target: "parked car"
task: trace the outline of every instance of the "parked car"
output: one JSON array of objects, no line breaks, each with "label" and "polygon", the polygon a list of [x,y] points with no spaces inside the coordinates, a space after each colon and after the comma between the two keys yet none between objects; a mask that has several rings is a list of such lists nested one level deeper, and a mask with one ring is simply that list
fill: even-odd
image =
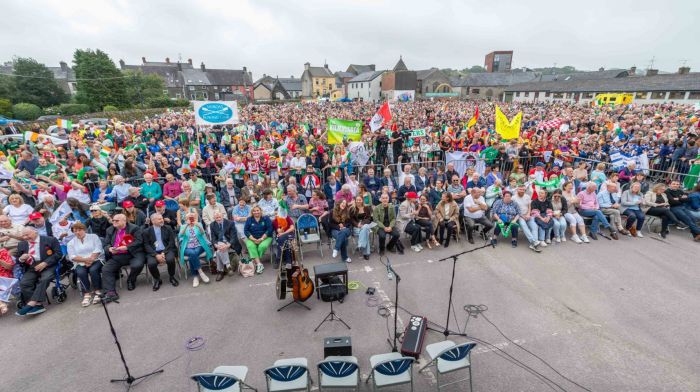
[{"label": "parked car", "polygon": [[109,122],[109,119],[105,118],[89,118],[87,119],[83,119],[79,121],[80,127],[80,128],[84,128],[87,124],[91,123],[97,127],[105,130]]},{"label": "parked car", "polygon": [[36,122],[37,121],[54,121],[62,117],[58,115],[44,115],[37,118]]}]

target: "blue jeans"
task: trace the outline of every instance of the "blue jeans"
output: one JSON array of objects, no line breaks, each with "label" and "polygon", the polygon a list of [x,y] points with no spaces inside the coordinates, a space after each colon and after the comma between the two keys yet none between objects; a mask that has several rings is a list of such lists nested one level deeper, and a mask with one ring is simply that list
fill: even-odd
[{"label": "blue jeans", "polygon": [[359,228],[354,226],[353,230],[354,234],[358,237],[358,246],[362,251],[364,255],[369,255],[371,248],[369,241],[370,231],[371,233],[370,225],[366,224]]},{"label": "blue jeans", "polygon": [[521,230],[527,239],[530,244],[534,243],[538,240],[534,237],[538,232],[537,223],[536,225],[535,219],[531,217],[530,219],[526,221],[522,218],[519,218],[518,222]]},{"label": "blue jeans", "polygon": [[184,251],[185,256],[189,262],[189,266],[191,275],[196,276],[198,273],[198,271],[201,267],[200,259],[200,255],[204,252],[203,246],[199,246],[194,248],[186,248]]},{"label": "blue jeans", "polygon": [[623,213],[623,215],[627,216],[627,220],[625,226],[628,231],[636,222],[636,230],[641,231],[645,220],[645,216],[643,212],[639,209],[633,209],[627,208]]},{"label": "blue jeans", "polygon": [[544,241],[550,238],[551,234],[554,224],[552,220],[546,222],[543,220],[535,217],[535,222],[537,226],[538,238],[539,241]]},{"label": "blue jeans", "polygon": [[607,220],[603,214],[600,210],[579,210],[579,214],[584,217],[589,217],[593,218],[591,225],[591,233],[596,234],[599,229],[599,225],[602,224],[604,228],[610,228],[610,225]]},{"label": "blue jeans", "polygon": [[683,206],[677,206],[675,207],[671,207],[671,211],[678,219],[689,227],[691,232],[693,236],[700,234],[700,229],[695,222],[695,219],[689,214],[687,209]]},{"label": "blue jeans", "polygon": [[352,233],[349,228],[346,227],[340,230],[332,230],[331,233],[336,242],[335,245],[335,250],[339,251],[341,255],[343,261],[348,258],[347,250],[348,240]]},{"label": "blue jeans", "polygon": [[556,237],[560,238],[564,238],[567,225],[566,219],[562,216],[558,217],[560,218],[553,217],[552,219],[554,223],[553,230],[555,238]]},{"label": "blue jeans", "polygon": [[89,267],[78,265],[75,268],[75,272],[78,279],[80,291],[84,294],[93,292],[102,288],[101,272],[103,265],[102,261],[97,260]]}]

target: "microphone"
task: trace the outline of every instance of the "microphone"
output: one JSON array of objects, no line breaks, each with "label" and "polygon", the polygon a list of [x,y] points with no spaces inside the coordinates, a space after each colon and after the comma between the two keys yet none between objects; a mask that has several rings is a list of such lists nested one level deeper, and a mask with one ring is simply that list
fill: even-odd
[{"label": "microphone", "polygon": [[390,268],[390,261],[388,257],[386,258],[387,262],[386,266],[387,268],[387,276],[389,280],[393,280],[394,277],[392,272]]}]

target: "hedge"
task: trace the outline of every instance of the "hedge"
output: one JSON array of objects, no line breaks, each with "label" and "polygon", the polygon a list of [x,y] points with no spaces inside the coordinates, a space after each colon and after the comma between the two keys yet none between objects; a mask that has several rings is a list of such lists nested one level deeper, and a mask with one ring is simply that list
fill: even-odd
[{"label": "hedge", "polygon": [[85,104],[75,104],[68,103],[64,104],[60,104],[58,108],[60,115],[65,116],[78,115],[90,112],[90,107]]},{"label": "hedge", "polygon": [[115,106],[111,105],[107,105],[103,108],[103,112],[117,112],[118,110],[119,109]]},{"label": "hedge", "polygon": [[6,99],[0,99],[0,115],[7,117],[12,117],[12,104],[10,100]]},{"label": "hedge", "polygon": [[27,103],[19,103],[12,106],[13,116],[18,119],[28,121],[34,120],[43,114],[42,109],[38,106],[33,104]]}]

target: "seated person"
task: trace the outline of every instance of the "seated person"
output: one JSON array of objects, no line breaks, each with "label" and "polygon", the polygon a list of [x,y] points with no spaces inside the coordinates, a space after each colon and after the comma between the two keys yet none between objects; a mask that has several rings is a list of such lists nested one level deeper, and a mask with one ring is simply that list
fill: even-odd
[{"label": "seated person", "polygon": [[272,221],[273,230],[276,236],[277,248],[277,257],[281,257],[280,263],[284,265],[288,265],[290,269],[293,257],[292,241],[295,239],[295,225],[291,218],[288,216],[286,208],[280,207],[277,214]]},{"label": "seated person", "polygon": [[105,239],[103,240],[104,250],[106,261],[102,271],[103,289],[106,291],[104,300],[108,302],[119,298],[116,288],[116,281],[120,273],[121,268],[128,265],[130,269],[127,279],[127,289],[130,291],[135,289],[135,285],[136,279],[143,269],[145,262],[145,258],[141,228],[133,224],[128,223],[124,214],[116,214],[112,219],[112,227],[108,228]]},{"label": "seated person", "polygon": [[[442,195],[441,200],[434,209],[437,222],[438,222],[439,244],[443,244],[445,248],[447,248],[453,233],[457,230],[459,221],[459,206],[454,201],[450,192],[443,192]],[[447,230],[447,237],[443,236]]]},{"label": "seated person", "polygon": [[[239,257],[242,252],[242,248],[236,226],[232,221],[225,219],[225,215],[218,211],[214,213],[214,221],[209,227],[212,241],[215,251],[215,257],[219,274],[215,281],[222,281],[227,274],[231,275],[239,262]],[[231,266],[231,255],[233,258],[234,267]],[[231,248],[234,252],[232,255],[230,252]]]},{"label": "seated person", "polygon": [[358,195],[355,199],[355,203],[350,208],[350,218],[352,222],[352,226],[353,234],[357,236],[358,240],[357,247],[362,251],[364,260],[368,260],[370,255],[371,247],[369,239],[371,229],[377,225],[372,222],[372,207],[364,203],[362,196]]},{"label": "seated person", "polygon": [[409,192],[417,193],[416,187],[412,182],[413,177],[405,176],[403,179],[403,184],[399,187],[397,195],[399,202],[404,202],[406,199],[406,194]]},{"label": "seated person", "polygon": [[86,307],[92,304],[99,304],[102,286],[101,273],[105,258],[104,251],[100,238],[95,234],[91,234],[87,233],[86,226],[80,222],[76,222],[71,228],[75,236],[67,243],[67,259],[74,263],[74,269],[78,279],[80,291],[83,293],[82,307]]},{"label": "seated person", "polygon": [[19,316],[36,315],[45,312],[43,304],[47,300],[46,293],[50,282],[54,279],[55,273],[54,268],[62,256],[61,249],[59,243],[54,237],[41,236],[33,229],[27,227],[21,230],[22,240],[17,244],[18,262],[24,265],[25,270],[20,283],[22,301],[25,305],[15,313]]},{"label": "seated person", "polygon": [[246,239],[245,243],[250,256],[256,265],[256,273],[261,274],[264,268],[261,262],[261,258],[272,242],[273,230],[272,223],[270,219],[262,214],[260,207],[256,206],[251,209],[251,215],[245,222],[243,231]]},{"label": "seated person", "polygon": [[143,227],[145,225],[147,217],[143,211],[139,209],[137,209],[132,201],[127,199],[121,204],[124,210],[124,214],[126,217],[128,223],[133,224],[139,227]]},{"label": "seated person", "polygon": [[208,227],[214,219],[215,212],[219,212],[226,216],[227,214],[225,207],[221,203],[217,202],[216,195],[211,193],[206,196],[206,205],[202,210],[202,220],[204,227]]},{"label": "seated person", "polygon": [[[503,194],[503,198],[495,201],[491,210],[492,218],[496,223],[494,231],[494,236],[491,241],[492,245],[496,245],[498,234],[503,233],[503,237],[507,237],[510,232],[511,238],[511,247],[517,247],[517,241],[520,216],[520,210],[518,205],[512,198],[512,193],[506,190]],[[540,252],[540,249],[531,244],[529,248],[536,252]]]},{"label": "seated person", "polygon": [[349,205],[344,199],[336,201],[333,211],[330,213],[329,226],[332,236],[335,240],[335,248],[334,246],[332,257],[336,258],[340,252],[342,260],[347,263],[352,262],[347,253],[348,238],[352,236],[352,224],[350,216]]},{"label": "seated person", "polygon": [[169,277],[169,282],[175,287],[180,284],[175,277],[175,262],[177,250],[176,245],[177,238],[172,227],[166,224],[162,215],[156,212],[150,216],[150,227],[143,230],[143,238],[148,270],[153,278],[153,291],[158,291],[162,284],[158,267],[166,263]]},{"label": "seated person", "polygon": [[[375,223],[377,223],[378,230],[379,250],[380,255],[384,255],[386,245],[386,249],[390,251],[394,251],[394,247],[399,244],[396,250],[399,254],[403,254],[403,249],[399,242],[400,233],[396,227],[396,212],[393,205],[389,204],[389,194],[383,193],[380,197],[380,204],[374,207],[372,216]],[[391,236],[388,244],[386,244],[386,237]]]},{"label": "seated person", "polygon": [[531,201],[530,213],[534,217],[538,230],[538,239],[543,247],[551,243],[551,234],[554,227],[553,211],[553,207],[550,200],[547,197],[547,193],[545,190],[541,189],[537,191],[537,198]]},{"label": "seated person", "polygon": [[166,208],[164,200],[157,200],[154,204],[155,209],[155,213],[157,213],[161,215],[164,221],[164,224],[170,227],[175,230],[177,226],[177,216],[176,211],[170,210]]},{"label": "seated person", "polygon": [[489,231],[493,228],[493,224],[486,215],[488,207],[482,194],[481,187],[474,187],[470,189],[470,194],[464,198],[463,206],[465,223],[467,227],[467,235],[469,243],[474,244],[473,233],[476,223],[481,224],[483,228],[482,233],[485,239],[488,235]]},{"label": "seated person", "polygon": [[[593,182],[588,182],[584,191],[578,192],[577,197],[579,201],[579,212],[581,216],[593,218],[590,228],[590,238],[597,241],[597,234],[599,230],[599,225],[601,224],[610,231],[611,237],[616,240],[619,238],[615,229],[607,220],[601,211],[599,206],[596,191],[598,186]],[[615,189],[619,189],[616,185]]]},{"label": "seated person", "polygon": [[107,230],[111,225],[103,210],[97,204],[93,204],[90,208],[90,212],[91,216],[85,223],[86,229],[89,233],[96,234],[102,240],[106,235]]},{"label": "seated person", "polygon": [[247,205],[247,202],[245,198],[242,197],[238,199],[238,204],[232,210],[232,215],[233,221],[236,226],[237,232],[242,240],[246,238],[244,232],[244,227],[248,219],[251,215],[251,206]]},{"label": "seated person", "polygon": [[275,216],[279,207],[279,203],[277,199],[274,198],[271,189],[265,189],[262,194],[262,199],[258,202],[258,206],[262,209],[264,215],[271,218]]},{"label": "seated person", "polygon": [[628,189],[623,192],[620,203],[622,209],[622,214],[627,217],[625,227],[631,236],[641,238],[643,237],[642,230],[645,217],[642,209],[642,205],[644,201],[644,197],[641,191],[641,184],[638,182],[633,182]]},{"label": "seated person", "polygon": [[197,221],[195,213],[188,213],[186,217],[187,223],[180,227],[178,238],[180,245],[180,259],[181,265],[186,260],[188,261],[190,273],[193,277],[193,287],[198,287],[201,279],[205,283],[209,283],[209,279],[201,267],[200,257],[202,253],[205,253],[207,262],[213,258],[213,253],[206,238],[206,234],[204,228]]},{"label": "seated person", "polygon": [[399,212],[396,221],[396,225],[399,233],[404,232],[410,235],[410,241],[411,247],[414,252],[419,252],[423,249],[421,245],[421,228],[414,222],[418,212],[417,207],[417,194],[414,192],[408,192],[406,195],[406,200],[399,205]]}]

